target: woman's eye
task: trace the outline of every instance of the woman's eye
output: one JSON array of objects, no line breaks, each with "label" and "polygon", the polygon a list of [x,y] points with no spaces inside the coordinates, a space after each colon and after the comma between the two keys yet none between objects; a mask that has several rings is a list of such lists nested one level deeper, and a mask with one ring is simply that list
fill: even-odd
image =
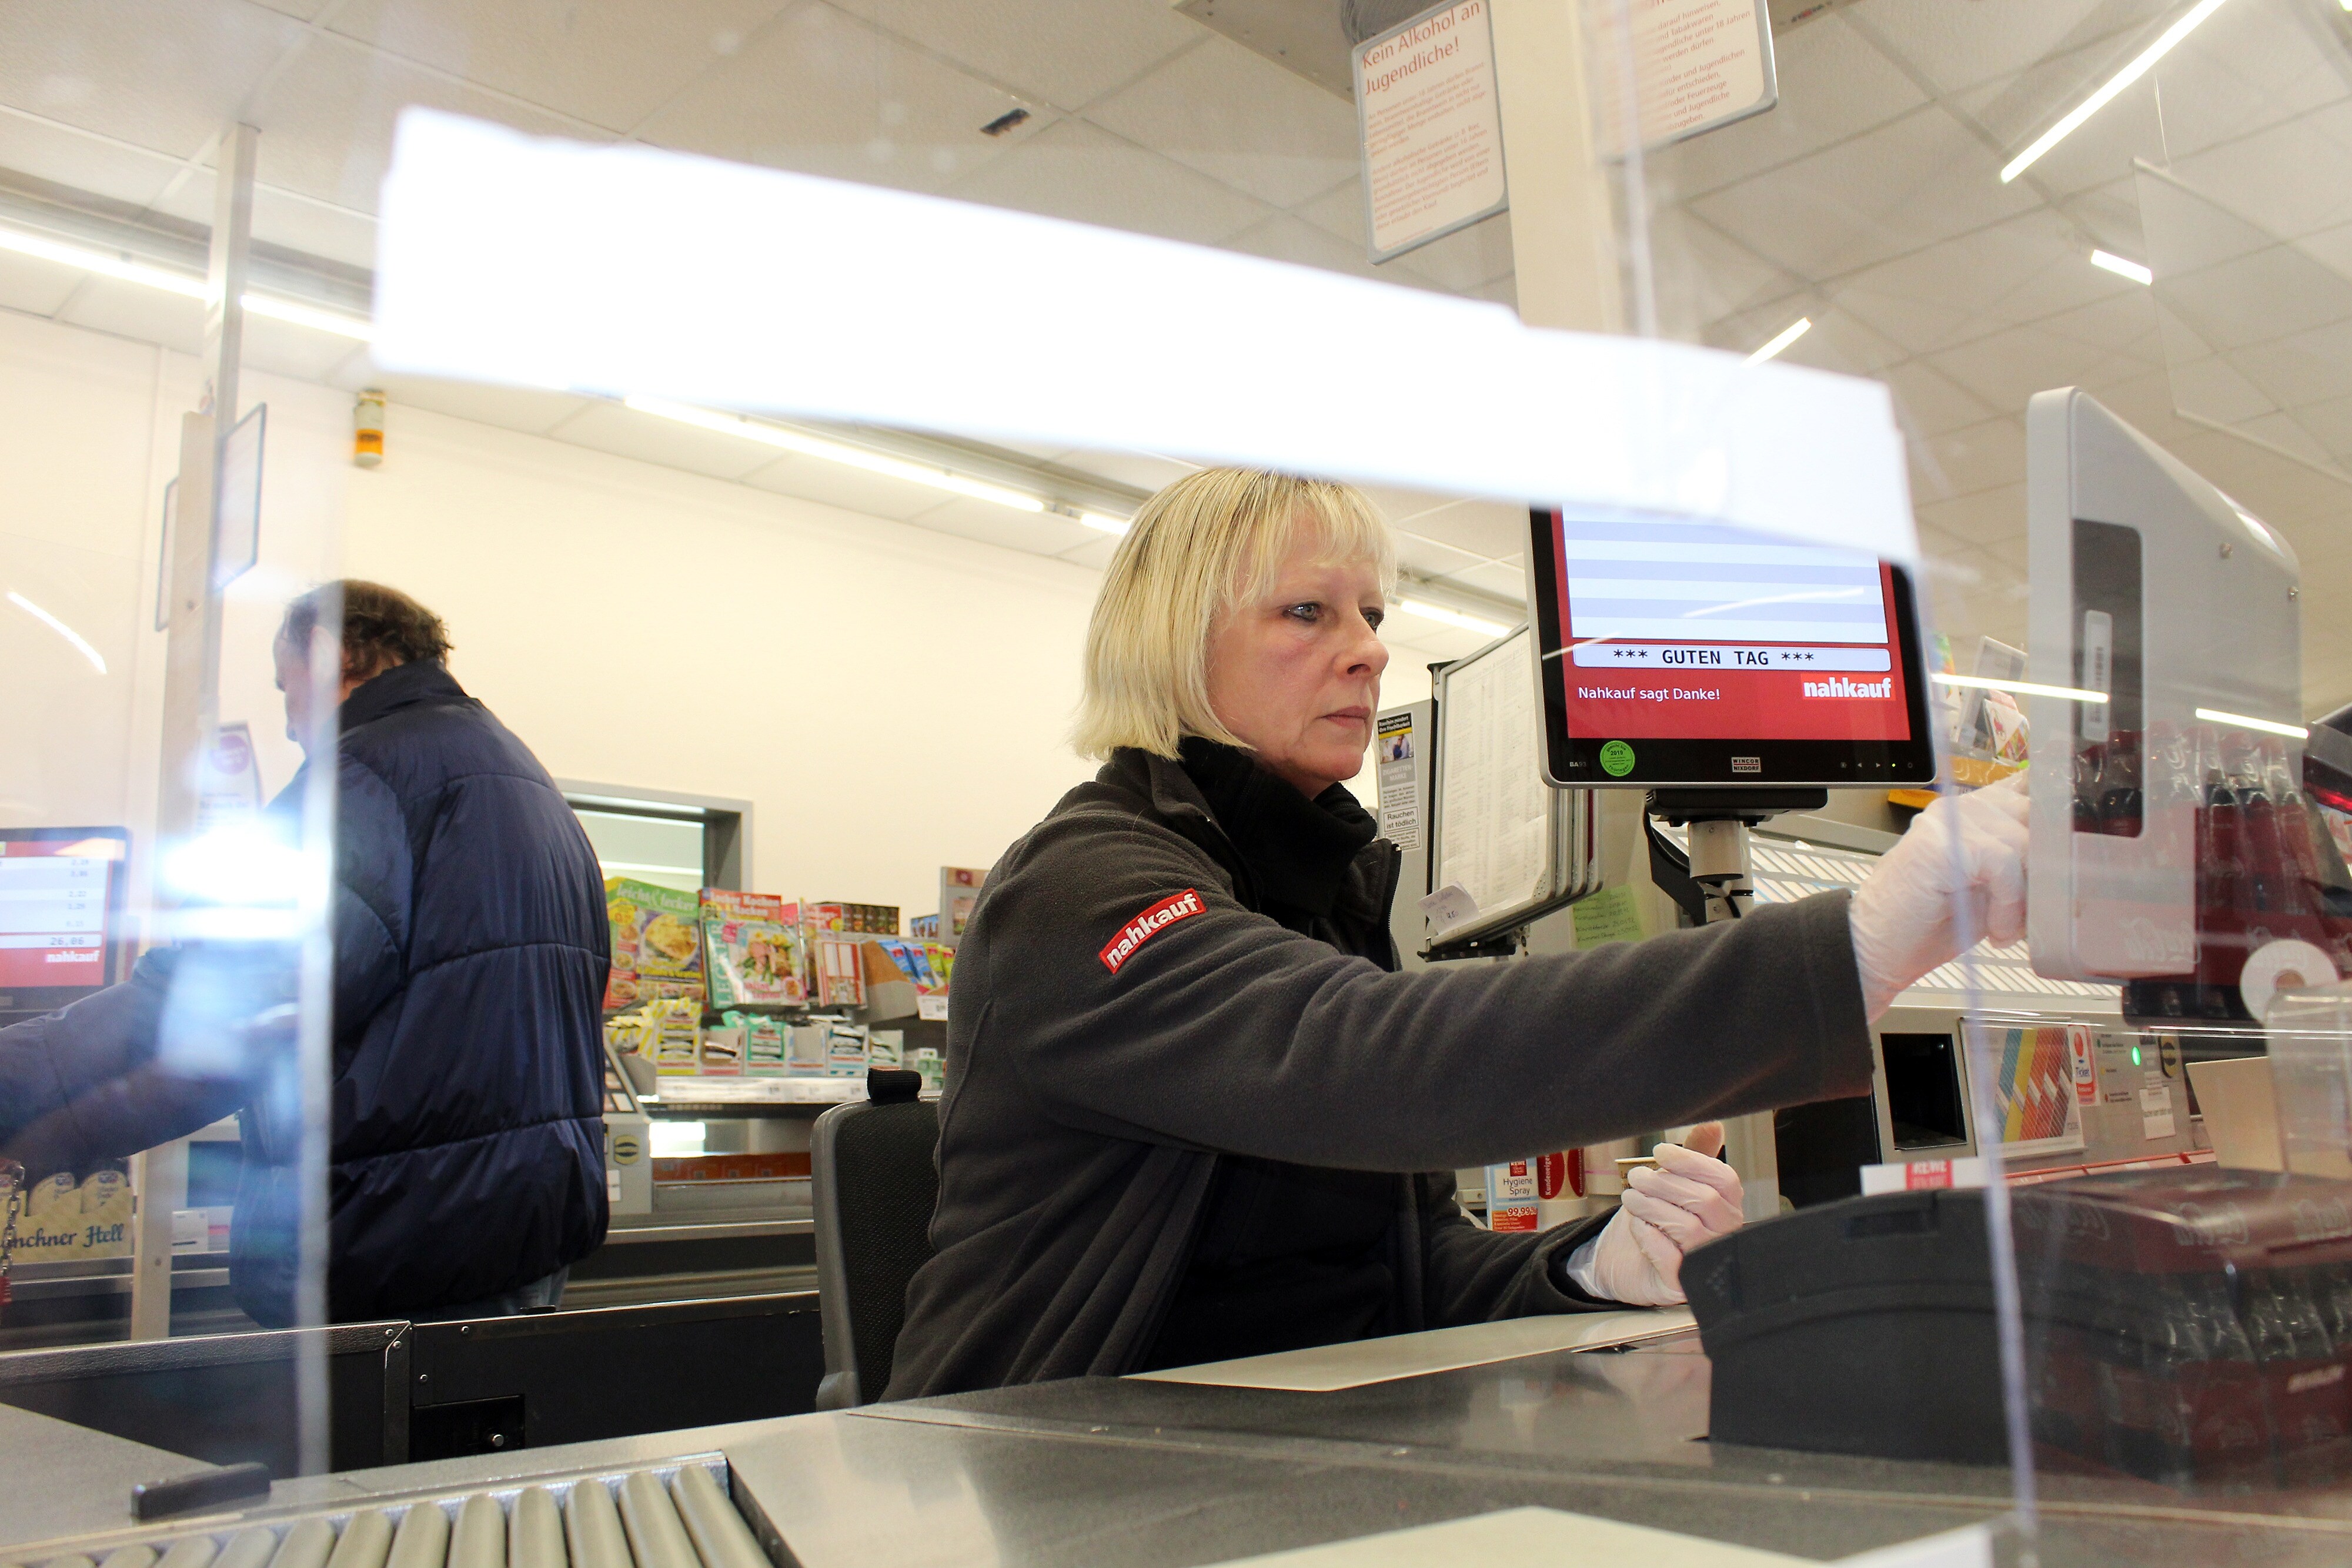
[{"label": "woman's eye", "polygon": [[1289,617],[1311,623],[1320,620],[1323,607],[1319,603],[1310,601],[1293,604],[1286,609],[1285,613]]},{"label": "woman's eye", "polygon": [[1382,609],[1376,607],[1364,609],[1362,613],[1369,626],[1376,632],[1381,629],[1384,622],[1385,613]]}]

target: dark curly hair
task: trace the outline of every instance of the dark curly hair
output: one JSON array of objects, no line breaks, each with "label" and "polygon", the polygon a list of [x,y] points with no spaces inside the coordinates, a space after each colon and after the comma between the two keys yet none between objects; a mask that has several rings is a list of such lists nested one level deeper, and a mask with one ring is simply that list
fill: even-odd
[{"label": "dark curly hair", "polygon": [[387,586],[357,579],[325,583],[297,597],[289,604],[278,635],[280,642],[306,647],[315,628],[340,621],[344,679],[366,680],[396,665],[419,662],[444,663],[453,645],[441,619],[410,596]]}]

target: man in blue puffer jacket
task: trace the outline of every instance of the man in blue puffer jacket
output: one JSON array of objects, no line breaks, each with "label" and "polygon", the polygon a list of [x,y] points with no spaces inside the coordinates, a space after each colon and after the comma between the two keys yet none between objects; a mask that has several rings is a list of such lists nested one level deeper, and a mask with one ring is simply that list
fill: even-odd
[{"label": "man in blue puffer jacket", "polygon": [[[486,1315],[557,1304],[569,1266],[602,1244],[609,1217],[603,1172],[601,1003],[610,956],[600,868],[577,819],[532,754],[446,671],[448,641],[439,619],[403,593],[349,580],[308,592],[289,605],[275,649],[292,737],[310,737],[311,660],[340,662],[327,1311],[331,1321]],[[210,991],[234,993],[249,1019],[272,977],[223,975],[237,956],[193,947],[148,955],[130,981],[51,1016],[0,1031],[0,1152],[25,1161],[35,1176],[153,1146],[242,1107],[246,1161],[232,1239],[232,1282],[241,1305],[265,1325],[294,1321],[299,1215],[298,1094],[254,1079],[201,1081],[163,1070],[156,1043]],[[306,779],[299,774],[270,809],[299,813]],[[341,597],[341,647],[324,628]]]}]

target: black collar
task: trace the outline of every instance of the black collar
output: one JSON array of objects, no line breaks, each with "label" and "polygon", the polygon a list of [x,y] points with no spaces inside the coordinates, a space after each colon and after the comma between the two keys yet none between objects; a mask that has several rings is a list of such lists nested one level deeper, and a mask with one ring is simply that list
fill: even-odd
[{"label": "black collar", "polygon": [[363,682],[341,703],[339,714],[339,733],[344,733],[403,708],[425,703],[468,702],[468,696],[440,663],[420,661],[394,666]]},{"label": "black collar", "polygon": [[1377,835],[1377,824],[1344,786],[1335,784],[1312,800],[1237,748],[1193,737],[1181,742],[1181,768],[1199,789],[1212,815],[1250,872],[1262,900],[1320,916],[1330,915],[1358,854]]}]

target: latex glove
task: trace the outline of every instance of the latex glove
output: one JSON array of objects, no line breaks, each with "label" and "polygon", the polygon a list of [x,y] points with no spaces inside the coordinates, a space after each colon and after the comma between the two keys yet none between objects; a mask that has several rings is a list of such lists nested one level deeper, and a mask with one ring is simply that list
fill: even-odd
[{"label": "latex glove", "polygon": [[1742,1222],[1742,1185],[1735,1170],[1717,1157],[1725,1137],[1719,1122],[1694,1127],[1685,1145],[1662,1145],[1654,1151],[1660,1168],[1632,1170],[1619,1209],[1596,1239],[1588,1267],[1570,1271],[1587,1293],[1638,1306],[1665,1306],[1685,1301],[1678,1273],[1685,1252],[1738,1228]]},{"label": "latex glove", "polygon": [[2000,946],[2016,941],[2025,933],[2029,800],[2024,774],[2016,774],[1962,796],[1942,796],[1921,813],[1854,894],[1850,906],[1850,928],[1868,1018],[1877,1019],[1900,992],[1981,938]]}]

